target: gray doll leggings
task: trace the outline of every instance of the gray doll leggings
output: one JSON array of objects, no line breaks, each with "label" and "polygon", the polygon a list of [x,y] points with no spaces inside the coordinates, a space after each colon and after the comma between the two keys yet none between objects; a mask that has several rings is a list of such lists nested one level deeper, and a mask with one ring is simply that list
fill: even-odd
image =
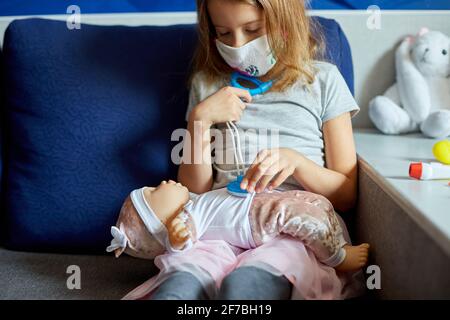
[{"label": "gray doll leggings", "polygon": [[[283,276],[276,276],[269,272],[256,267],[242,267],[235,270],[226,277],[223,281],[216,300],[288,300],[291,296],[292,284]],[[201,284],[194,275],[188,272],[177,272],[160,285],[151,298],[153,300],[208,300],[207,295]]]}]

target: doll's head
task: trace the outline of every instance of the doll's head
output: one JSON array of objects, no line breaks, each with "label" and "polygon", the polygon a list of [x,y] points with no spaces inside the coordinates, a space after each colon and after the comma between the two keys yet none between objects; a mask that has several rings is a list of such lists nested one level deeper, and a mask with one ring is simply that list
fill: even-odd
[{"label": "doll's head", "polygon": [[448,77],[450,74],[450,38],[441,32],[435,31],[430,31],[424,27],[418,34],[412,47],[412,58],[416,66],[425,77]]},{"label": "doll's head", "polygon": [[189,193],[188,189],[180,184],[173,181],[163,181],[158,187],[146,187],[132,191],[123,204],[119,216],[116,226],[111,228],[111,233],[113,237],[111,244],[107,249],[108,253],[114,251],[117,258],[124,252],[131,256],[146,259],[153,259],[166,251],[168,236],[166,225],[180,212],[189,200]]}]

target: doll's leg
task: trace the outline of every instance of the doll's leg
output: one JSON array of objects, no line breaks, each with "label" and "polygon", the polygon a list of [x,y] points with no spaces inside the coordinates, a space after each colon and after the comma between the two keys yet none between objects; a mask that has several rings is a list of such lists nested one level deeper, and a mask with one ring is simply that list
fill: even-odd
[{"label": "doll's leg", "polygon": [[337,219],[336,214],[332,205],[327,199],[322,196],[310,193],[300,193],[296,192],[294,200],[285,210],[286,214],[286,219],[284,225],[280,225],[280,232],[291,235],[304,243],[312,249],[318,259],[322,262],[330,266],[335,267],[343,262],[346,256],[346,252],[343,248],[346,242],[343,236],[343,232]]},{"label": "doll's leg", "polygon": [[429,115],[427,119],[421,124],[421,131],[427,136],[431,138],[444,138],[450,136],[450,111],[446,110],[440,110]]},{"label": "doll's leg", "polygon": [[250,211],[250,221],[253,237],[257,245],[268,242],[280,234],[287,234],[292,236],[301,241],[312,249],[319,260],[327,264],[334,266],[342,262],[346,254],[341,249],[346,243],[343,237],[342,230],[337,219],[332,205],[325,197],[312,193],[304,191],[287,191],[279,193],[267,193],[259,194],[254,197]]},{"label": "doll's leg", "polygon": [[151,297],[152,300],[207,300],[208,297],[200,281],[192,274],[184,271],[180,271],[173,274],[158,287]]},{"label": "doll's leg", "polygon": [[222,282],[217,298],[219,300],[287,300],[291,298],[292,285],[285,276],[277,276],[267,271],[257,267],[251,266],[238,268],[229,274]]},{"label": "doll's leg", "polygon": [[278,194],[264,194],[255,196],[250,212],[250,219],[255,243],[260,244],[268,241],[280,234],[288,234],[301,241],[312,250],[320,261],[332,267],[337,267],[343,265],[342,271],[360,269],[363,258],[367,258],[368,245],[353,247],[346,244],[343,233],[332,204],[323,196],[303,191],[289,191]]}]

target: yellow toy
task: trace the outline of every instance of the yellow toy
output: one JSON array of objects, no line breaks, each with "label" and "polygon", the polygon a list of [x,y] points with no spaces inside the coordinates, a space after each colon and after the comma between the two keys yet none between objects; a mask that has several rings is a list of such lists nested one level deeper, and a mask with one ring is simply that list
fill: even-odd
[{"label": "yellow toy", "polygon": [[443,163],[444,164],[450,165],[450,140],[445,140],[439,142],[434,145],[433,149],[433,153],[437,160]]}]

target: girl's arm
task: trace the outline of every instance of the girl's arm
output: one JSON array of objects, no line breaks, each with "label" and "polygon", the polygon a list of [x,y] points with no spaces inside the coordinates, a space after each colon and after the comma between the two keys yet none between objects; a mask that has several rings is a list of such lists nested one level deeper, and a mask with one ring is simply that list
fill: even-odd
[{"label": "girl's arm", "polygon": [[211,161],[211,142],[210,125],[200,120],[196,114],[196,110],[194,109],[189,117],[188,126],[188,134],[185,138],[185,142],[183,152],[183,160],[178,172],[178,180],[190,190],[191,192],[199,194],[207,192],[212,189],[213,181],[213,173]]},{"label": "girl's arm", "polygon": [[322,167],[295,150],[284,148],[268,150],[262,150],[258,155],[256,160],[248,170],[241,184],[241,188],[251,192],[263,192],[267,187],[272,190],[280,186],[288,177],[293,176],[296,180],[305,190],[322,195],[329,199],[336,210],[347,211],[355,206],[357,191],[357,160],[354,143],[350,113],[346,113],[325,123],[323,129],[325,144],[326,168]]},{"label": "girl's arm", "polygon": [[252,98],[247,90],[229,87],[224,87],[197,105],[192,111],[189,116],[188,123],[188,134],[185,139],[185,143],[183,151],[183,160],[178,173],[178,180],[183,184],[192,192],[199,194],[207,192],[211,190],[213,185],[213,176],[211,150],[211,136],[210,129],[212,125],[229,121],[239,121],[246,106],[243,101],[251,102]]},{"label": "girl's arm", "polygon": [[357,193],[357,159],[354,140],[350,113],[346,113],[338,117],[327,122],[323,125],[323,129],[325,148],[326,168],[321,167],[301,154],[299,154],[296,168],[293,175],[296,180],[308,191],[323,195],[331,201],[336,210],[345,212],[354,207],[356,203]]}]

